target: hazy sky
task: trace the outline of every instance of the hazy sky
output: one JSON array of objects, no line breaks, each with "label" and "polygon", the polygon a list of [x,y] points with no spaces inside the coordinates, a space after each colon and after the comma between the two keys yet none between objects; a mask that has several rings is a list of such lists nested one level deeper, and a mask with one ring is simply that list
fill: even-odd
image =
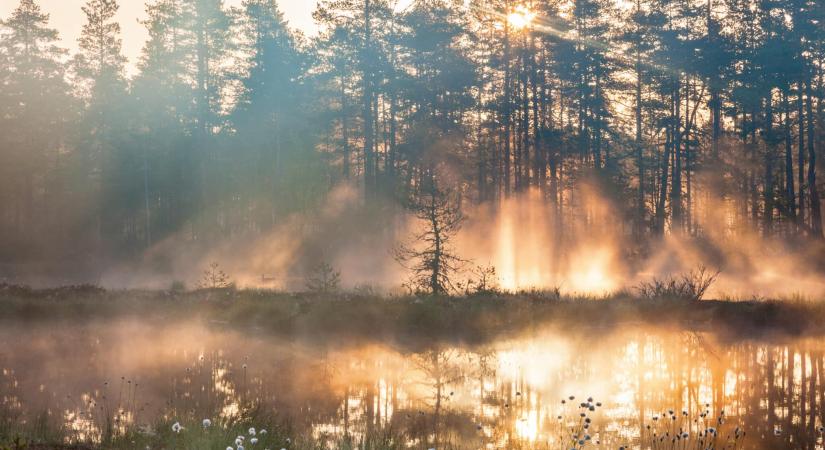
[{"label": "hazy sky", "polygon": [[[74,51],[84,18],[81,8],[86,0],[36,0],[44,12],[49,13],[51,26],[59,30],[62,41],[62,46]],[[130,67],[136,62],[146,38],[146,30],[137,20],[145,18],[144,7],[145,0],[120,0],[120,8],[118,16],[123,32],[124,53],[129,59]],[[314,25],[311,15],[317,0],[280,0],[278,3],[290,25],[312,34]],[[6,19],[18,4],[20,0],[0,0],[0,18]],[[240,4],[242,0],[224,0],[227,5],[236,6]]]}]

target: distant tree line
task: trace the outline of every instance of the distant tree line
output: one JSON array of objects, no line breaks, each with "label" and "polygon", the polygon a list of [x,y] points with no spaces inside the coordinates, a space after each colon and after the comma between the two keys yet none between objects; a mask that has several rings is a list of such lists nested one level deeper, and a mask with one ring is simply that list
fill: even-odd
[{"label": "distant tree line", "polygon": [[321,0],[313,14],[321,30],[311,39],[289,28],[274,0],[245,0],[239,8],[227,8],[221,0],[150,0],[146,6],[147,41],[131,77],[122,53],[117,0],[88,0],[77,54],[69,55],[35,0],[22,0],[0,28],[0,254],[5,262],[102,253],[128,258],[175,234],[201,242],[267,231],[293,215],[317,209],[328,190],[345,182],[357,187],[366,211],[385,211],[438,199],[449,209],[468,204],[495,204],[531,191],[552,209],[560,233],[588,210],[576,187],[590,182],[622,207],[613,225],[642,241],[665,233],[702,235],[711,224],[735,233],[745,229],[790,239],[822,237],[822,156],[825,145],[825,2],[812,0],[415,0],[401,8],[394,0]]}]

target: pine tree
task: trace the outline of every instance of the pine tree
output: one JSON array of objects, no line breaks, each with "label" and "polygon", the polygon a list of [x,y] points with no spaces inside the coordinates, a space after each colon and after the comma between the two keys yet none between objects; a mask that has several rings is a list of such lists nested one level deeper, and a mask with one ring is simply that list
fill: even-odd
[{"label": "pine tree", "polygon": [[65,139],[65,126],[69,119],[72,106],[64,76],[64,68],[60,61],[66,51],[57,46],[58,32],[48,26],[49,18],[33,0],[21,0],[8,19],[2,22],[4,30],[0,39],[0,53],[8,65],[3,74],[3,84],[0,90],[0,115],[5,132],[0,139],[0,177],[15,196],[4,208],[8,213],[4,215],[17,235],[34,240],[38,232],[59,222],[64,210],[47,210],[46,205],[50,199],[43,195],[56,195],[63,192],[45,191],[38,188],[37,180],[47,175],[56,176],[60,169],[59,150]]},{"label": "pine tree", "polygon": [[319,163],[315,149],[317,130],[313,126],[314,99],[311,89],[316,82],[306,75],[308,58],[298,47],[295,37],[285,21],[274,0],[248,0],[243,3],[243,10],[239,20],[242,30],[243,49],[249,56],[248,68],[240,80],[242,88],[236,108],[231,117],[237,136],[239,151],[234,151],[230,157],[240,163],[237,174],[245,180],[251,189],[247,197],[255,199],[255,222],[262,227],[272,226],[274,222],[294,211],[298,204],[297,198],[306,196],[306,190],[323,181],[319,179],[295,180],[296,174],[308,175],[317,171]]},{"label": "pine tree", "polygon": [[79,76],[90,80],[96,85],[122,80],[126,59],[122,54],[122,41],[120,37],[121,29],[119,23],[113,20],[119,8],[117,0],[88,0],[82,9],[86,17],[86,22],[82,29],[81,35],[78,41],[80,52],[75,58],[74,65]]},{"label": "pine tree", "polygon": [[[115,0],[88,0],[82,9],[87,18],[78,41],[80,52],[73,58],[72,65],[82,87],[81,93],[87,104],[81,121],[78,125],[82,130],[77,145],[74,168],[78,185],[75,190],[84,193],[87,198],[110,198],[117,204],[116,197],[112,198],[111,185],[119,182],[113,162],[113,153],[119,150],[118,139],[127,130],[123,114],[123,105],[126,99],[126,83],[124,77],[124,67],[126,60],[121,51],[120,25],[113,19],[119,7]],[[103,217],[103,210],[98,204],[89,208],[98,215],[97,222],[104,224],[104,228],[116,233],[119,228],[119,221],[111,221]]]}]

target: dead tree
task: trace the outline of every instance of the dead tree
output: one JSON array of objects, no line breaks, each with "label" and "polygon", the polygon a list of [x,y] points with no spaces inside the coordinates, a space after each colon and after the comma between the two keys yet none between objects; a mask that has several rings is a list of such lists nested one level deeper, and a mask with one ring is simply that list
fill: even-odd
[{"label": "dead tree", "polygon": [[411,272],[411,277],[406,286],[416,293],[445,294],[459,290],[453,281],[456,275],[461,271],[465,261],[456,254],[452,244],[463,223],[463,217],[455,199],[438,188],[435,178],[431,175],[417,196],[408,202],[408,208],[421,225],[412,237],[412,243],[399,245],[396,249],[396,260]]}]

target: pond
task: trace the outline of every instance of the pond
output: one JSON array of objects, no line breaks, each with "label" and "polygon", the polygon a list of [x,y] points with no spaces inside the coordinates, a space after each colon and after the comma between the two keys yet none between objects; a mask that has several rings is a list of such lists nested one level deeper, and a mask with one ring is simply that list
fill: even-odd
[{"label": "pond", "polygon": [[7,424],[49,422],[64,426],[69,440],[99,440],[104,433],[118,433],[132,426],[149,431],[159,421],[208,418],[218,422],[252,411],[287,424],[292,434],[332,447],[343,441],[355,443],[391,434],[411,448],[568,448],[575,439],[595,448],[704,448],[715,442],[715,448],[822,448],[822,420],[825,402],[825,342],[811,339],[753,340],[724,340],[709,332],[646,329],[633,324],[611,329],[583,327],[580,332],[558,332],[549,327],[519,337],[481,345],[437,344],[399,349],[377,342],[337,342],[324,345],[300,335],[280,339],[254,330],[231,330],[219,324],[185,320],[155,325],[132,320],[107,322],[14,326],[0,329],[0,417]]}]

